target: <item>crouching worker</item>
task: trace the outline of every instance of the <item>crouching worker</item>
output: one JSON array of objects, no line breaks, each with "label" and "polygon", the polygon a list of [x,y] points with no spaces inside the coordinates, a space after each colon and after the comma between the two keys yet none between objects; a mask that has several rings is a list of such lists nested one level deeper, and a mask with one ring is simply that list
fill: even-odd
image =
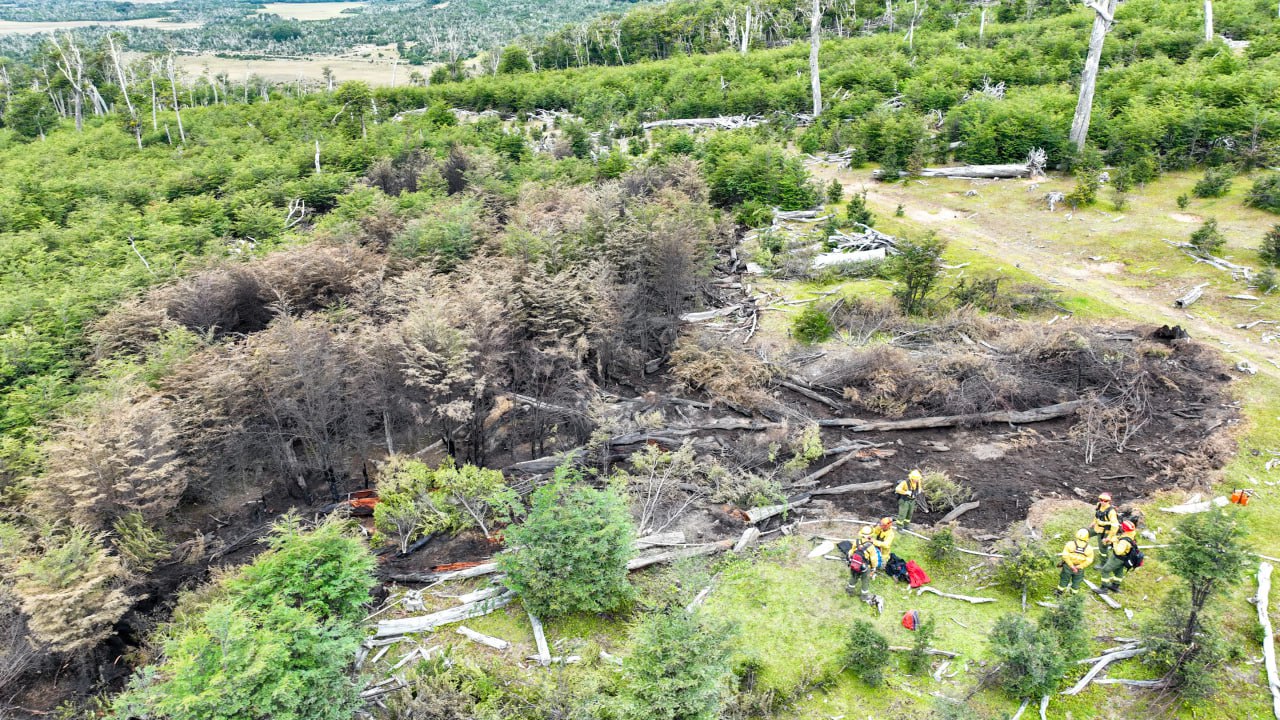
[{"label": "crouching worker", "polygon": [[1111,542],[1111,555],[1101,567],[1101,588],[1105,591],[1113,593],[1120,591],[1123,578],[1128,570],[1138,567],[1141,563],[1141,551],[1138,547],[1135,539],[1136,527],[1132,522],[1124,521],[1120,524],[1119,535]]},{"label": "crouching worker", "polygon": [[857,589],[860,593],[861,599],[869,603],[874,603],[875,597],[871,590],[871,582],[882,561],[880,552],[871,539],[871,528],[865,526],[860,532],[856,544],[852,545],[848,555],[851,580],[845,589],[850,595]]},{"label": "crouching worker", "polygon": [[1076,532],[1075,538],[1065,544],[1062,552],[1060,565],[1061,569],[1059,584],[1055,594],[1074,593],[1078,590],[1084,579],[1084,570],[1092,564],[1095,556],[1093,548],[1089,544],[1090,534],[1087,529],[1081,529]]},{"label": "crouching worker", "polygon": [[879,552],[881,559],[880,569],[888,560],[892,551],[892,546],[896,538],[896,531],[894,527],[894,519],[890,517],[883,517],[878,524],[870,532],[870,540]]}]

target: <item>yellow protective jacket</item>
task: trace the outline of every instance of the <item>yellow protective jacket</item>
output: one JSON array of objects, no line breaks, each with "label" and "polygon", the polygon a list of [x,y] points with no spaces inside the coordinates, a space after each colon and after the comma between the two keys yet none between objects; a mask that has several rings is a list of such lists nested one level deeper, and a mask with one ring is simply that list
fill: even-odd
[{"label": "yellow protective jacket", "polygon": [[1074,570],[1082,570],[1088,567],[1093,563],[1095,555],[1093,547],[1088,543],[1073,539],[1065,543],[1061,556],[1063,562]]},{"label": "yellow protective jacket", "polygon": [[919,495],[921,488],[921,482],[908,479],[900,482],[895,489],[896,494],[914,499]]},{"label": "yellow protective jacket", "polygon": [[896,538],[896,530],[891,527],[883,530],[879,527],[872,529],[871,538],[871,542],[879,549],[882,554],[886,556],[890,553],[892,545]]},{"label": "yellow protective jacket", "polygon": [[1123,557],[1129,554],[1135,546],[1134,537],[1134,533],[1126,533],[1117,537],[1113,542],[1111,546],[1111,550],[1115,555]]},{"label": "yellow protective jacket", "polygon": [[878,547],[872,542],[858,543],[851,552],[853,554],[861,554],[867,563],[867,567],[866,572],[874,572],[880,566],[882,556]]},{"label": "yellow protective jacket", "polygon": [[1094,533],[1103,535],[1107,538],[1113,538],[1118,531],[1120,523],[1117,512],[1114,505],[1108,504],[1105,510],[1100,503],[1095,509],[1095,518],[1092,527]]}]

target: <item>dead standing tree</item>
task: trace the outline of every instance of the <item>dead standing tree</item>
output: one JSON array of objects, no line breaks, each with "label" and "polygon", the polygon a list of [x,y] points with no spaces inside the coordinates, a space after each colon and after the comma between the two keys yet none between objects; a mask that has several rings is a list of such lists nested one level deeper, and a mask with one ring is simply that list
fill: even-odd
[{"label": "dead standing tree", "polygon": [[822,105],[819,59],[822,13],[821,0],[813,0],[810,16],[810,67],[813,114],[816,119],[821,113]]},{"label": "dead standing tree", "polygon": [[66,48],[59,40],[55,34],[51,41],[58,54],[56,63],[58,69],[71,86],[73,93],[73,113],[77,131],[83,131],[83,104],[85,93],[84,71],[85,67],[84,60],[72,37],[69,33],[65,38]]},{"label": "dead standing tree", "polygon": [[1101,55],[1106,36],[1113,26],[1118,0],[1086,0],[1085,4],[1095,13],[1086,62],[1082,75],[1079,98],[1070,133],[1070,141],[1078,151],[1084,148],[1087,138]]},{"label": "dead standing tree", "polygon": [[1212,43],[1214,36],[1214,27],[1213,4],[1212,0],[1204,0],[1203,4],[1204,8],[1204,38],[1206,43]]}]

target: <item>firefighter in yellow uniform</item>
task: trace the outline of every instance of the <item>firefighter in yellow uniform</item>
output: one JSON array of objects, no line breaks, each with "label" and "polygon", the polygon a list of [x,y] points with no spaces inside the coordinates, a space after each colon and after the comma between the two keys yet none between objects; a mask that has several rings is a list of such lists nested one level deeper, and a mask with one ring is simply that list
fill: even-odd
[{"label": "firefighter in yellow uniform", "polygon": [[845,590],[851,594],[856,588],[860,593],[861,599],[869,603],[874,602],[875,596],[871,591],[871,583],[877,570],[882,564],[879,550],[872,540],[870,527],[863,527],[850,554],[851,559],[856,555],[861,557],[860,569],[855,570],[851,561],[851,580]]},{"label": "firefighter in yellow uniform", "polygon": [[913,469],[910,473],[907,480],[901,481],[894,490],[898,497],[898,510],[897,523],[904,529],[909,527],[918,498],[922,491],[923,474],[917,469]]},{"label": "firefighter in yellow uniform", "polygon": [[1109,558],[1111,544],[1119,531],[1120,523],[1117,511],[1113,505],[1110,493],[1103,492],[1099,496],[1097,505],[1095,509],[1095,518],[1089,532],[1090,538],[1097,537],[1099,561],[1105,564]]},{"label": "firefighter in yellow uniform", "polygon": [[891,552],[892,545],[896,538],[896,531],[894,527],[894,519],[890,517],[883,517],[877,526],[871,529],[870,539],[874,546],[879,550],[881,559],[881,568],[887,562]]},{"label": "firefighter in yellow uniform", "polygon": [[1125,521],[1120,524],[1120,530],[1110,546],[1112,554],[1101,566],[1101,588],[1105,591],[1114,593],[1120,590],[1122,581],[1127,569],[1126,558],[1137,548],[1136,537],[1136,527],[1132,522]]},{"label": "firefighter in yellow uniform", "polygon": [[1084,579],[1084,570],[1094,563],[1095,556],[1093,548],[1089,545],[1090,531],[1082,528],[1076,532],[1075,538],[1065,543],[1061,556],[1061,570],[1059,584],[1055,594],[1073,593],[1078,590]]}]

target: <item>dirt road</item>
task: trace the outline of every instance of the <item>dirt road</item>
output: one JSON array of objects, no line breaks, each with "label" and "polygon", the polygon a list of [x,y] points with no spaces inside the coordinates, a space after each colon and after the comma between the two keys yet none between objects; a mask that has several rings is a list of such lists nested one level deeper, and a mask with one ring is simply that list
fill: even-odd
[{"label": "dirt road", "polygon": [[925,229],[935,230],[944,238],[963,243],[989,256],[1011,264],[1040,278],[1050,285],[1069,287],[1077,292],[1122,309],[1133,317],[1150,323],[1180,325],[1198,340],[1218,344],[1234,362],[1246,358],[1261,373],[1280,380],[1280,346],[1261,343],[1247,331],[1235,328],[1235,320],[1243,322],[1248,318],[1212,319],[1172,307],[1167,289],[1135,287],[1124,282],[1123,271],[1110,264],[1089,268],[1080,267],[1079,258],[1067,255],[1049,241],[1036,235],[1035,227],[1018,226],[1018,235],[1008,231],[993,213],[965,213],[913,193],[907,185],[871,183],[866,170],[839,169],[825,164],[810,167],[814,175],[828,182],[834,178],[847,187],[867,186],[867,202],[877,214],[890,217],[901,204],[907,219]]}]

